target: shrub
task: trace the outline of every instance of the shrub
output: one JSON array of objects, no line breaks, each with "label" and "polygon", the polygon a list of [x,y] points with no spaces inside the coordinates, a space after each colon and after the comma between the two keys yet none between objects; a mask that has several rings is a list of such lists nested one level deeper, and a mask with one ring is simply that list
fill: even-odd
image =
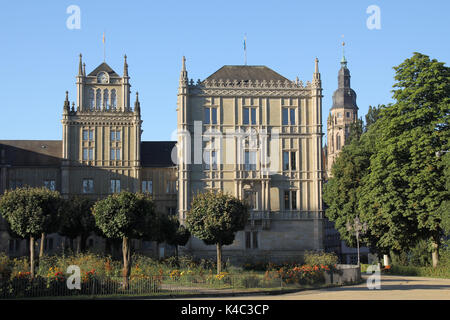
[{"label": "shrub", "polygon": [[336,254],[335,253],[317,252],[310,252],[306,251],[304,255],[304,260],[305,264],[313,266],[318,265],[322,265],[333,266],[337,264],[339,260]]},{"label": "shrub", "polygon": [[247,275],[249,276],[244,276],[239,279],[239,286],[246,288],[258,288],[260,284],[261,280],[257,275]]}]

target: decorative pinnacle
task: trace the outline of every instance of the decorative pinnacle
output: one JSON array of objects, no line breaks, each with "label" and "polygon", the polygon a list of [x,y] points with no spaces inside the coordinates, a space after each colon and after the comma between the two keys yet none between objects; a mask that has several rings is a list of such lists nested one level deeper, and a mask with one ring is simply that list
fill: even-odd
[{"label": "decorative pinnacle", "polygon": [[86,64],[84,62],[83,65],[83,75],[85,76],[86,75],[85,68]]},{"label": "decorative pinnacle", "polygon": [[345,42],[342,42],[342,46],[343,54],[341,61],[341,65],[342,67],[346,67],[347,63],[345,56]]},{"label": "decorative pinnacle", "polygon": [[79,66],[78,75],[82,75],[82,55],[80,52],[79,57]]},{"label": "decorative pinnacle", "polygon": [[128,75],[128,70],[127,57],[125,53],[124,58],[124,77],[127,77]]},{"label": "decorative pinnacle", "polygon": [[134,108],[134,112],[136,113],[140,113],[140,108],[139,95],[137,91],[136,92],[136,99]]},{"label": "decorative pinnacle", "polygon": [[315,59],[315,73],[319,73],[319,69],[318,64],[319,61],[317,57]]},{"label": "decorative pinnacle", "polygon": [[186,71],[186,68],[185,63],[186,59],[184,55],[182,58],[182,71]]}]

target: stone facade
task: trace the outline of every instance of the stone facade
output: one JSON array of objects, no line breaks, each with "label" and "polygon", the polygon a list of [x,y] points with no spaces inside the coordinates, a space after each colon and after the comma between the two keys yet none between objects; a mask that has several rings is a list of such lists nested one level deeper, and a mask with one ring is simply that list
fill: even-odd
[{"label": "stone facade", "polygon": [[[317,58],[312,82],[291,81],[265,66],[225,66],[204,80],[196,83],[188,78],[185,61],[183,57],[178,93],[178,203],[180,221],[184,221],[194,195],[206,189],[223,191],[247,201],[252,208],[250,218],[245,230],[237,233],[235,242],[229,246],[224,246],[223,253],[224,257],[243,262],[251,260],[287,261],[301,258],[305,250],[323,250],[323,232],[322,184],[323,174],[322,149],[322,90]],[[185,252],[200,256],[215,256],[215,248],[193,237],[185,248]]]},{"label": "stone facade", "polygon": [[[76,78],[76,103],[70,104],[67,91],[63,107],[62,126],[62,141],[41,141],[33,140],[11,141],[0,141],[0,195],[6,190],[24,186],[39,187],[44,186],[59,191],[65,199],[76,194],[98,200],[120,190],[127,190],[133,192],[150,192],[155,200],[156,209],[162,212],[176,214],[177,200],[175,185],[177,172],[175,164],[171,161],[170,154],[176,143],[171,141],[141,141],[141,127],[140,104],[137,91],[133,109],[130,102],[130,87],[126,55],[124,59],[123,73],[121,77],[104,62],[87,75],[80,55],[78,71]],[[1,240],[0,249],[14,255],[27,254],[27,244],[23,241],[10,239],[9,243]],[[56,235],[48,235],[48,252],[63,250],[66,245],[64,239]],[[87,241],[97,250],[102,251],[105,247],[105,241],[98,237],[93,236]],[[155,245],[135,242],[136,249],[157,254]],[[1,236],[3,240],[10,238],[4,231]]]}]

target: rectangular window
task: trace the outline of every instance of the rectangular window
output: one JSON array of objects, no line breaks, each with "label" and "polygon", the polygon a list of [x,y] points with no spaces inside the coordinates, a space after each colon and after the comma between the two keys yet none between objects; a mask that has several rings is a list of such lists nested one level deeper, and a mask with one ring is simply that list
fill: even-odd
[{"label": "rectangular window", "polygon": [[145,180],[147,181],[142,181],[142,192],[144,193],[148,193],[152,195],[153,194],[152,185],[152,181],[150,180]]},{"label": "rectangular window", "polygon": [[93,141],[94,139],[94,130],[92,130],[84,129],[83,132],[83,141]]},{"label": "rectangular window", "polygon": [[289,152],[291,153],[291,170],[296,170],[296,152],[294,151]]},{"label": "rectangular window", "polygon": [[122,149],[118,148],[116,150],[116,160],[121,160],[121,150]]},{"label": "rectangular window", "polygon": [[256,170],[256,151],[245,151],[245,170],[249,171],[252,170]]},{"label": "rectangular window", "polygon": [[289,170],[289,151],[283,151],[283,170]]},{"label": "rectangular window", "polygon": [[213,124],[217,124],[217,108],[212,108],[211,117],[212,115],[211,119],[211,123]]},{"label": "rectangular window", "polygon": [[295,190],[288,190],[284,191],[284,198],[285,210],[296,210],[297,208],[297,191]]},{"label": "rectangular window", "polygon": [[119,193],[120,191],[120,180],[118,179],[111,179],[110,182],[110,193]]},{"label": "rectangular window", "polygon": [[83,148],[83,160],[86,161],[88,160],[88,153],[89,149],[87,148]]},{"label": "rectangular window", "polygon": [[253,231],[252,234],[252,238],[253,244],[252,242],[253,246],[251,246],[255,249],[258,248],[258,236],[257,238],[258,233],[257,231]]},{"label": "rectangular window", "polygon": [[283,151],[283,169],[284,171],[289,170],[296,170],[296,152],[294,151]]},{"label": "rectangular window", "polygon": [[249,108],[244,108],[243,113],[244,113],[243,118],[243,123],[244,125],[248,125],[249,123]]},{"label": "rectangular window", "polygon": [[293,108],[288,109],[290,110],[290,123],[291,125],[295,125],[295,109]]},{"label": "rectangular window", "polygon": [[243,110],[244,114],[243,119],[243,124],[247,125],[250,124],[255,125],[256,123],[256,108],[246,107]]},{"label": "rectangular window", "polygon": [[213,107],[205,107],[204,112],[204,124],[217,124],[217,108]]},{"label": "rectangular window", "polygon": [[205,108],[204,111],[204,124],[210,124],[210,108]]},{"label": "rectangular window", "polygon": [[167,181],[166,189],[166,193],[171,194],[177,193],[176,192],[176,181]]},{"label": "rectangular window", "polygon": [[92,193],[93,193],[94,189],[94,186],[93,179],[83,179],[83,193],[87,194]]},{"label": "rectangular window", "polygon": [[337,138],[336,145],[336,149],[339,150],[341,149],[341,139],[339,135],[337,135],[336,140]]},{"label": "rectangular window", "polygon": [[216,151],[211,151],[211,156],[212,168],[213,170],[217,170],[217,160]]},{"label": "rectangular window", "polygon": [[87,141],[88,139],[88,130],[83,130],[83,141]]},{"label": "rectangular window", "polygon": [[288,114],[288,110],[287,108],[283,108],[282,111],[282,124],[284,125],[288,125],[289,123]]},{"label": "rectangular window", "polygon": [[89,160],[93,160],[93,148],[89,148]]},{"label": "rectangular window", "polygon": [[121,137],[120,136],[120,131],[118,131],[112,130],[111,133],[111,141],[120,141]]},{"label": "rectangular window", "polygon": [[55,180],[45,180],[44,183],[44,187],[50,190],[55,191],[56,189]]},{"label": "rectangular window", "polygon": [[245,243],[246,249],[250,249],[251,247],[251,232],[245,232]]},{"label": "rectangular window", "polygon": [[250,207],[248,208],[256,210],[258,209],[257,196],[257,192],[256,192],[252,190],[246,190],[244,193],[244,199],[245,203]]},{"label": "rectangular window", "polygon": [[256,124],[256,108],[251,108],[251,124],[254,125]]}]

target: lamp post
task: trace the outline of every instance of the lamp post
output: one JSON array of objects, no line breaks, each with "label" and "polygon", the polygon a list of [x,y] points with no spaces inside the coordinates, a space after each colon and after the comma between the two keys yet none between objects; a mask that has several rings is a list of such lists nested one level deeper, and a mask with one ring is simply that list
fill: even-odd
[{"label": "lamp post", "polygon": [[360,222],[359,217],[356,217],[351,225],[348,221],[346,225],[347,231],[352,231],[355,233],[357,242],[357,248],[358,262],[358,266],[360,266],[360,257],[359,238],[360,234],[362,234],[366,233],[367,229],[367,224],[366,222],[362,223]]}]

